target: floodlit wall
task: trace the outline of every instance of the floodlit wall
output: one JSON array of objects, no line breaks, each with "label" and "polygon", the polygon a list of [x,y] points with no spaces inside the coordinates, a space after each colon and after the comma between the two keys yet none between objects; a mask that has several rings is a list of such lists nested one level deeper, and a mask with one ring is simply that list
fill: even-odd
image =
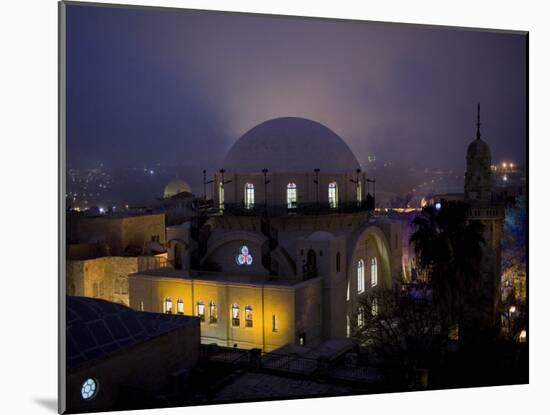
[{"label": "floodlit wall", "polygon": [[[136,310],[159,312],[166,312],[166,298],[170,298],[173,314],[178,312],[177,304],[179,299],[183,302],[183,311],[185,315],[198,315],[198,302],[204,303],[204,320],[200,323],[202,342],[242,348],[261,348],[267,352],[297,341],[297,332],[305,332],[312,340],[320,338],[320,327],[323,318],[319,313],[321,301],[321,289],[322,283],[320,279],[303,282],[295,286],[260,284],[246,284],[153,276],[142,274],[135,274],[130,277],[130,307]],[[233,304],[239,307],[239,321],[238,325],[232,321]],[[251,308],[252,324],[247,326],[246,311],[247,305]],[[217,320],[211,319],[213,312],[210,304],[216,304]]]}]

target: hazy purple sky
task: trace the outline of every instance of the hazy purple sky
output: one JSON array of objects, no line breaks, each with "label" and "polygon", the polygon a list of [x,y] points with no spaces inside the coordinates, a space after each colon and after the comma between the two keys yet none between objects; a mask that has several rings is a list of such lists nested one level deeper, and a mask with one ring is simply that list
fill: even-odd
[{"label": "hazy purple sky", "polygon": [[69,5],[67,15],[67,141],[69,166],[87,166],[101,161],[108,165],[141,166],[159,162],[205,164],[209,161],[222,159],[232,143],[247,130],[267,119],[283,116],[301,116],[321,122],[339,134],[350,146],[361,162],[371,153],[379,159],[419,161],[429,166],[463,166],[466,145],[475,138],[476,105],[480,100],[482,112],[482,136],[491,146],[494,160],[509,159],[524,163],[526,140],[526,36],[521,34],[468,31],[405,25],[200,12],[169,9],[130,9]]}]

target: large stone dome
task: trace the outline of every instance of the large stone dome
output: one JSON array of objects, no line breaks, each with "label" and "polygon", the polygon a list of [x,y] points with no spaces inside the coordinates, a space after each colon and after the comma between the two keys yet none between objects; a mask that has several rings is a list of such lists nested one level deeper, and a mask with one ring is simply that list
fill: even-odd
[{"label": "large stone dome", "polygon": [[284,117],[266,121],[256,126],[241,136],[228,152],[224,162],[223,167],[226,171],[238,173],[259,172],[265,168],[274,173],[300,173],[309,172],[318,167],[322,173],[335,173],[352,172],[359,168],[359,163],[347,144],[335,133],[324,125],[308,119],[293,117]]}]

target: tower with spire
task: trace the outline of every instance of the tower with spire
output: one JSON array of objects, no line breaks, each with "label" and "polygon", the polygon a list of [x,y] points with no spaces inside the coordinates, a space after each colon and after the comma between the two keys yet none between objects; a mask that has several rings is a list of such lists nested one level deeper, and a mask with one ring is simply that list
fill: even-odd
[{"label": "tower with spire", "polygon": [[504,214],[504,208],[493,195],[491,164],[491,150],[487,143],[481,138],[480,107],[479,102],[477,108],[476,139],[469,144],[467,150],[466,161],[467,165],[464,184],[464,201],[470,206],[468,220],[476,221],[483,224],[485,244],[483,248],[482,270],[483,280],[481,292],[487,311],[486,316],[498,325],[498,312],[500,304],[501,250],[501,243]]},{"label": "tower with spire", "polygon": [[477,111],[477,128],[476,139],[469,144],[467,151],[467,155],[466,162],[467,166],[465,175],[464,190],[464,196],[466,201],[487,203],[491,201],[492,197],[491,149],[486,142],[481,139],[480,124],[480,105],[478,102]]}]

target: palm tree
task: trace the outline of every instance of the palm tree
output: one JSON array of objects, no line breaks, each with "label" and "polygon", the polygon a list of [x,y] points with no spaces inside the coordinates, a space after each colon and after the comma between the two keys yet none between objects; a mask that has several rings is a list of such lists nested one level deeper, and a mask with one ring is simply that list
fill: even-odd
[{"label": "palm tree", "polygon": [[449,324],[454,324],[462,320],[464,313],[464,307],[481,283],[481,262],[485,240],[483,236],[483,226],[480,222],[468,220],[468,205],[462,202],[443,202],[438,210],[435,206],[429,206],[423,209],[422,213],[411,222],[415,229],[409,241],[413,244],[419,267],[426,272],[431,282],[434,305],[438,308],[443,320]]}]

